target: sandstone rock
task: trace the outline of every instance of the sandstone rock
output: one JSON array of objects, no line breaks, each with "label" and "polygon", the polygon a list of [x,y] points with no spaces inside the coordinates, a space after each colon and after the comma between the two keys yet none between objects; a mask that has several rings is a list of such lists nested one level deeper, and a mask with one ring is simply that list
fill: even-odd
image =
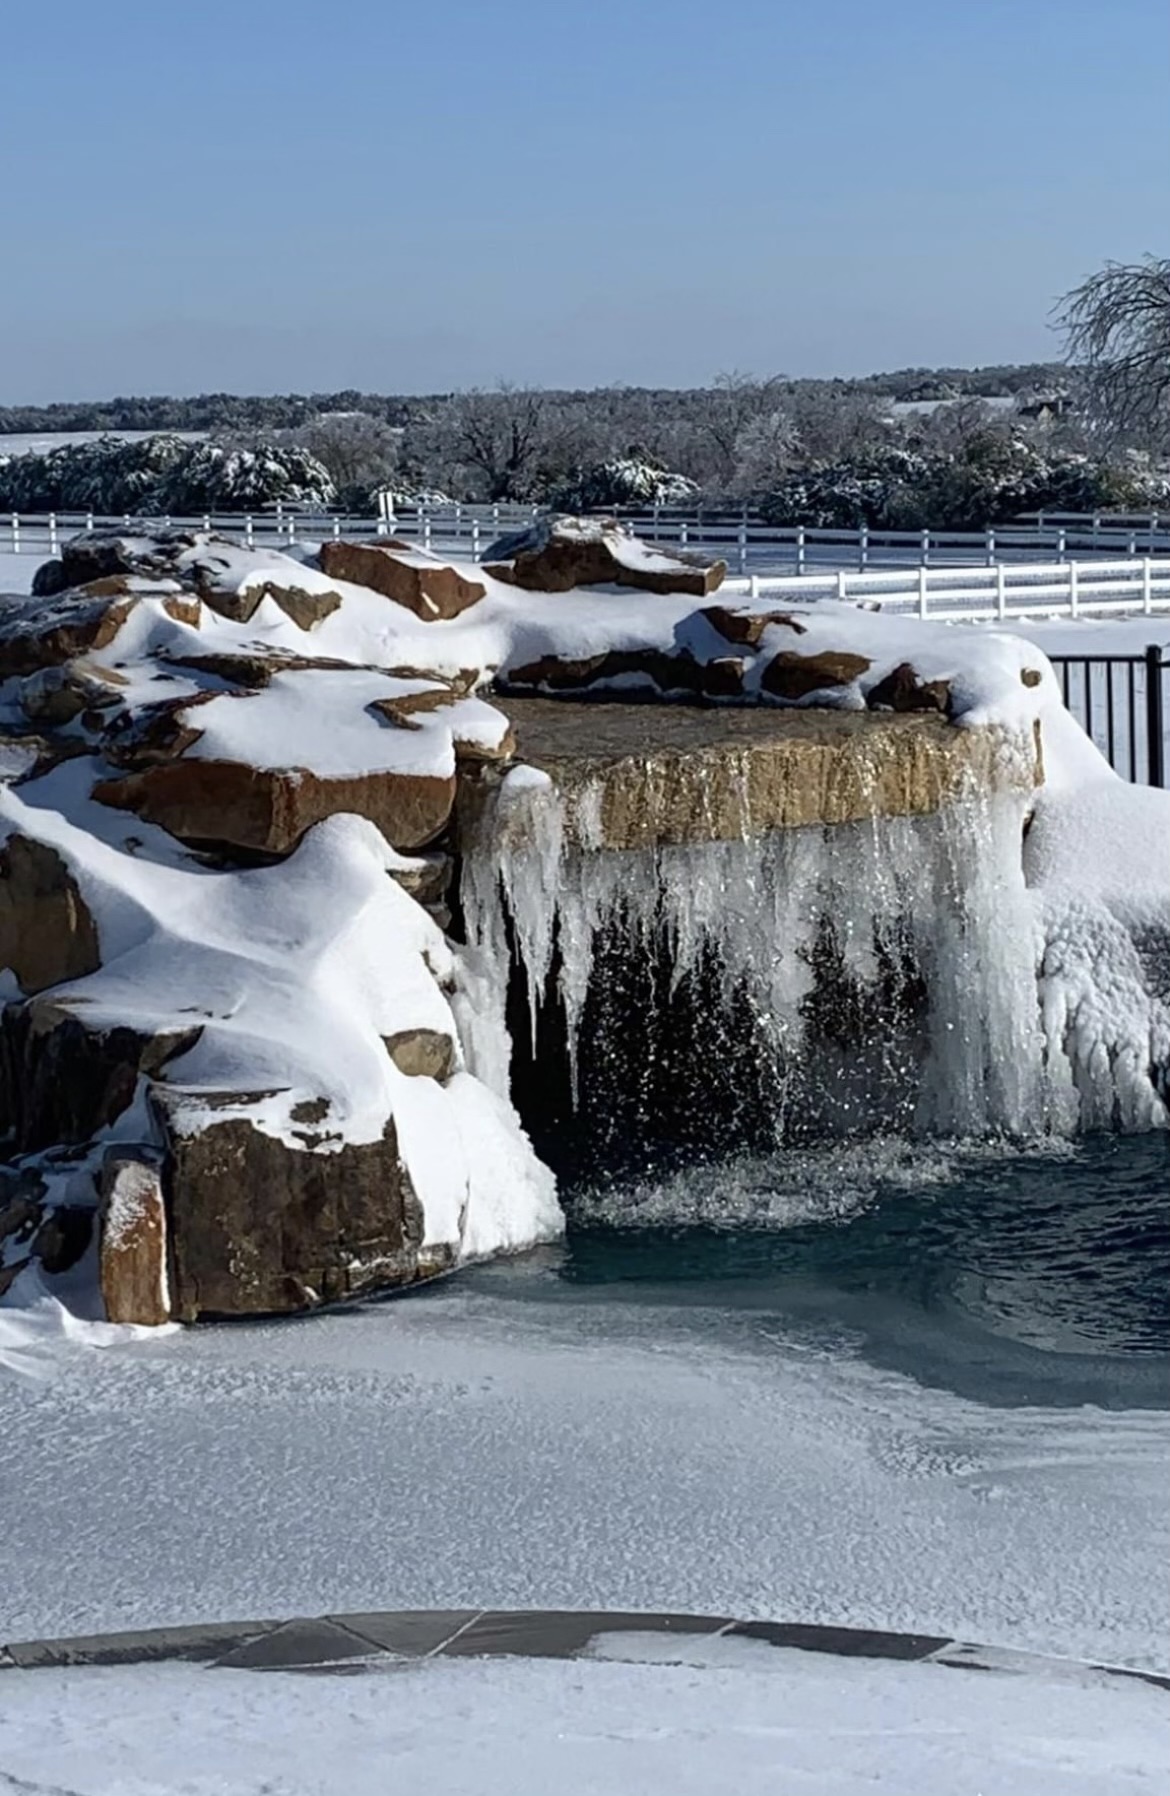
[{"label": "sandstone rock", "polygon": [[386,539],[365,542],[325,541],[318,556],[322,570],[330,577],[365,586],[402,605],[426,622],[454,618],[484,597],[486,589],[481,581],[469,578],[453,566]]},{"label": "sandstone rock", "polygon": [[123,695],[127,681],[119,672],[80,660],[45,668],[24,678],[19,689],[19,701],[24,714],[33,722],[54,725],[66,724],[88,710],[102,711],[118,704]]},{"label": "sandstone rock", "polygon": [[[1041,777],[1040,761],[1022,754],[1018,734],[991,729],[958,730],[937,713],[901,714],[825,708],[649,706],[516,697],[503,701],[516,730],[520,760],[547,773],[563,802],[566,842],[587,849],[634,849],[748,839],[776,829],[832,826],[871,818],[927,815],[972,792],[1030,791]],[[457,833],[459,851],[480,840],[481,822],[493,809],[498,782],[490,773],[461,781]],[[523,805],[502,806],[490,828],[529,828],[529,814]]]},{"label": "sandstone rock", "polygon": [[374,822],[394,847],[405,853],[430,843],[445,828],[454,801],[456,778],[381,771],[347,777],[324,777],[302,769],[258,769],[242,763],[204,759],[169,760],[95,785],[92,796],[100,803],[131,811],[193,845],[279,856],[290,853],[310,826],[338,812],[353,812]]},{"label": "sandstone rock", "polygon": [[224,1116],[203,1126],[192,1125],[182,1095],[156,1090],[153,1096],[170,1158],[170,1219],[173,1274],[172,1314],[179,1320],[299,1311],[412,1281],[445,1268],[453,1258],[447,1248],[422,1249],[423,1214],[399,1155],[393,1124],[382,1140],[364,1145],[347,1144],[332,1151],[294,1148],[260,1130],[247,1115]]},{"label": "sandstone rock", "polygon": [[736,610],[726,606],[720,605],[702,608],[701,614],[722,637],[739,646],[758,648],[768,627],[775,625],[790,628],[796,635],[806,633],[807,626],[795,615],[784,611],[752,612]]},{"label": "sandstone rock", "polygon": [[111,598],[69,593],[52,603],[32,601],[7,605],[0,614],[0,678],[32,674],[38,670],[67,662],[109,645],[131,614],[138,600],[127,596]]},{"label": "sandstone rock", "polygon": [[717,590],[726,574],[726,562],[705,562],[689,555],[664,552],[629,535],[615,518],[548,517],[536,520],[530,527],[498,540],[487,552],[485,572],[530,591],[558,593],[599,584],[617,584],[659,594],[691,594],[702,598]]},{"label": "sandstone rock", "polygon": [[158,1327],[170,1319],[170,1285],[168,1261],[168,1226],[160,1168],[150,1151],[116,1149],[107,1154],[101,1173],[99,1225],[99,1282],[108,1321]]},{"label": "sandstone rock", "polygon": [[411,1077],[428,1077],[444,1082],[451,1077],[456,1067],[456,1046],[449,1036],[436,1031],[419,1028],[400,1032],[383,1038],[388,1053],[399,1071]]},{"label": "sandstone rock", "polygon": [[390,875],[413,899],[427,907],[444,902],[454,877],[455,863],[451,855],[439,851],[419,857],[419,865],[392,869]]},{"label": "sandstone rock", "polygon": [[942,679],[923,682],[911,663],[900,663],[882,680],[868,690],[865,698],[869,709],[889,709],[896,712],[937,711],[945,715],[949,713],[951,694],[950,681]]},{"label": "sandstone rock", "polygon": [[90,1245],[93,1233],[94,1213],[92,1208],[73,1204],[63,1204],[48,1208],[32,1243],[32,1256],[49,1275],[56,1276],[69,1270],[80,1261]]},{"label": "sandstone rock", "polygon": [[[659,649],[648,649],[613,650],[573,661],[548,654],[536,662],[502,672],[499,683],[505,691],[574,692],[595,691],[599,697],[607,697],[607,683],[640,675],[649,697],[679,696],[729,700],[742,697],[744,662],[738,657],[722,657],[703,663],[684,648],[669,654]],[[629,688],[611,693],[614,698],[629,698]]]},{"label": "sandstone rock", "polygon": [[35,570],[31,585],[31,592],[34,597],[53,597],[66,590],[70,584],[63,561],[58,558],[53,558],[43,563]]},{"label": "sandstone rock", "polygon": [[850,653],[830,650],[811,655],[803,655],[790,651],[781,651],[772,658],[761,675],[761,689],[770,695],[791,702],[807,698],[816,693],[854,684],[870,666],[868,658]]},{"label": "sandstone rock", "polygon": [[341,595],[331,591],[313,591],[275,577],[242,585],[216,582],[203,563],[197,563],[193,571],[199,583],[200,598],[208,607],[230,621],[241,623],[249,622],[265,599],[270,599],[301,629],[307,632],[339,608],[342,602]]},{"label": "sandstone rock", "polygon": [[95,581],[130,575],[152,579],[167,578],[174,574],[179,557],[202,539],[194,533],[178,530],[158,531],[150,535],[134,536],[124,532],[95,530],[74,536],[62,549],[61,562],[66,586],[79,587]]},{"label": "sandstone rock", "polygon": [[491,742],[460,730],[460,713],[457,696],[448,685],[375,700],[369,708],[382,717],[394,727],[415,730],[421,727],[417,721],[418,716],[450,708],[451,714],[448,719],[457,761],[476,761],[499,762],[509,760],[514,752],[515,742],[510,730],[504,729],[497,741]]},{"label": "sandstone rock", "polygon": [[6,1005],[0,1017],[0,1108],[9,1132],[9,1153],[37,1153],[56,1146],[84,1146],[122,1115],[134,1100],[140,1076],[154,1076],[168,1060],[186,1051],[199,1039],[199,1028],[146,1035],[127,1026],[95,1027],[87,1023],[81,997],[68,1004],[44,996]]},{"label": "sandstone rock", "polygon": [[11,968],[23,992],[33,994],[93,972],[101,963],[96,925],[67,866],[53,847],[20,835],[11,835],[0,849],[0,967]]}]

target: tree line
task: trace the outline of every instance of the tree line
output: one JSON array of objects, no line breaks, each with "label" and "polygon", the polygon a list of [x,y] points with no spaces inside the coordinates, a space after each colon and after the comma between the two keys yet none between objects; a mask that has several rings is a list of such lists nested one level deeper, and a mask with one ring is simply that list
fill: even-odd
[{"label": "tree line", "polygon": [[[277,501],[368,514],[386,489],[399,500],[518,501],[569,509],[696,503],[749,503],[781,523],[977,528],[1034,509],[1138,508],[1166,503],[1170,428],[1170,260],[1107,266],[1067,296],[1057,316],[1069,351],[1068,363],[979,370],[907,370],[863,380],[805,380],[726,373],[702,390],[619,388],[553,392],[515,386],[423,397],[341,394],[258,399],[213,394],[196,400],[116,400],[103,407],[0,408],[0,427],[129,429],[155,431],[147,444],[108,440],[0,460],[0,509],[190,512],[257,509]],[[172,432],[205,430],[214,440],[191,445]]]}]

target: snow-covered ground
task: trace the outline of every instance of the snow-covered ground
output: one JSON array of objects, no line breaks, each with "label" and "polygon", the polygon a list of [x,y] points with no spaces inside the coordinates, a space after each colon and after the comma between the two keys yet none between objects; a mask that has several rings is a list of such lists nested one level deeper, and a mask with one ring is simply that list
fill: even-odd
[{"label": "snow-covered ground", "polygon": [[751,1796],[808,1790],[818,1796],[865,1796],[879,1788],[910,1796],[1127,1796],[1162,1788],[1169,1740],[1166,1692],[1138,1684],[1112,1687],[1091,1678],[989,1676],[938,1667],[820,1659],[739,1640],[692,1645],[667,1642],[674,1663],[432,1662],[354,1678],[194,1670],[176,1666],[4,1674],[0,1735],[0,1789],[28,1796],[378,1796],[402,1788],[449,1796],[615,1796],[706,1796],[713,1790]]},{"label": "snow-covered ground", "polygon": [[647,1305],[596,1287],[515,1302],[504,1269],[486,1269],[411,1298],[283,1325],[209,1327],[92,1348],[81,1324],[62,1337],[49,1311],[1,1311],[0,1638],[13,1639],[185,1622],[405,1607],[652,1609],[882,1627],[1158,1669],[1170,1664],[1169,1416],[1154,1412],[992,1407],[923,1387],[767,1310],[730,1314],[717,1286]]},{"label": "snow-covered ground", "polygon": [[163,434],[189,441],[202,441],[209,433],[205,431],[177,430],[156,431],[146,430],[92,431],[60,432],[0,433],[0,457],[30,453],[45,454],[55,449],[86,444],[109,438],[123,442],[143,441],[153,436]]}]

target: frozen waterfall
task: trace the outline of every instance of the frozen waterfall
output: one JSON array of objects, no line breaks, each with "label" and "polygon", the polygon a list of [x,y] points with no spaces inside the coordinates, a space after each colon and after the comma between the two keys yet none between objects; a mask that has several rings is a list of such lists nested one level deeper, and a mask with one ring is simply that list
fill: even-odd
[{"label": "frozen waterfall", "polygon": [[[684,1008],[728,1013],[721,1046],[695,1074],[689,1103],[716,1102],[720,1082],[758,1082],[780,1140],[806,1130],[831,1137],[893,1127],[914,1134],[1035,1136],[1101,1126],[1150,1128],[1166,1115],[1141,1050],[1111,1051],[1090,1037],[1097,1026],[1066,920],[1026,887],[1020,849],[1028,798],[1016,792],[964,797],[933,814],[779,830],[740,839],[623,851],[588,846],[589,793],[576,793],[572,838],[558,791],[538,773],[526,772],[499,783],[485,801],[464,852],[461,895],[466,932],[464,1034],[475,1072],[506,1094],[512,1047],[531,1056],[542,1017],[555,1008],[574,1108],[607,1062],[615,1068],[611,1110],[651,1056],[670,1052]],[[663,967],[663,976],[608,1003],[602,987],[639,962]],[[512,1006],[510,1042],[505,994],[519,969],[527,989],[527,1018]],[[1133,981],[1133,947],[1119,927],[1115,977]],[[1073,985],[1062,984],[1061,964],[1071,966]]]}]

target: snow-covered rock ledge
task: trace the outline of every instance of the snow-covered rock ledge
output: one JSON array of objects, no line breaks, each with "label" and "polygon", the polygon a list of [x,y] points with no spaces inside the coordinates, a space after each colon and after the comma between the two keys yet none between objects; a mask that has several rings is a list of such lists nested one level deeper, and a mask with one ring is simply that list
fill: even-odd
[{"label": "snow-covered rock ledge", "polygon": [[[509,908],[530,978],[547,981],[561,930],[561,1001],[580,1013],[599,935],[638,904],[672,928],[679,971],[712,946],[739,983],[756,981],[779,1021],[807,1018],[821,931],[850,895],[849,978],[874,977],[874,931],[912,928],[930,973],[922,1084],[954,1088],[916,1112],[920,1127],[1163,1127],[1170,1048],[1170,799],[1122,786],[1074,727],[1042,654],[1010,636],[906,622],[825,602],[784,611],[717,601],[721,572],[641,546],[604,521],[571,519],[495,546],[485,567],[453,566],[388,539],[287,556],[200,534],[80,537],[38,575],[36,597],[0,609],[0,1095],[7,1141],[0,1171],[0,1298],[21,1302],[55,1279],[100,1292],[111,1319],[145,1322],[310,1308],[552,1238],[563,1225],[551,1175],[535,1156],[510,1100],[504,1012]],[[454,854],[461,849],[466,942],[450,935]],[[942,1053],[959,1029],[966,1054]]]}]

